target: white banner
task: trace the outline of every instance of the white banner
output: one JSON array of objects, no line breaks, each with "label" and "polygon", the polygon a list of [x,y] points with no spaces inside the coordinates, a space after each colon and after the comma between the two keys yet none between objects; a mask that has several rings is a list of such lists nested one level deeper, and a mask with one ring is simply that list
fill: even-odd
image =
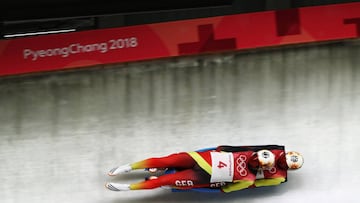
[{"label": "white banner", "polygon": [[218,152],[211,152],[212,166],[212,173],[210,182],[212,183],[219,182],[231,182],[233,181],[234,171],[233,155],[232,153]]}]

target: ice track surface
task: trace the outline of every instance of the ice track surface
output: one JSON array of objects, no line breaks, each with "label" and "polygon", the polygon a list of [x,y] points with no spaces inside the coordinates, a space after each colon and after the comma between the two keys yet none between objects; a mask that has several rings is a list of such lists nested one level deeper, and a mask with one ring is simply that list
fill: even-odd
[{"label": "ice track surface", "polygon": [[[229,53],[216,55],[171,59],[149,62],[110,66],[99,68],[28,77],[2,78],[0,84],[0,203],[58,202],[114,203],[127,202],[133,203],[142,202],[194,202],[253,203],[274,202],[278,203],[329,202],[358,202],[358,193],[360,182],[359,163],[360,128],[360,46],[355,43],[339,43],[305,47],[298,47],[243,53]],[[174,193],[161,189],[146,191],[112,192],[104,188],[106,181],[124,182],[137,181],[142,177],[139,173],[113,178],[106,175],[109,170],[118,165],[154,156],[161,156],[176,152],[216,146],[221,144],[243,145],[258,144],[283,144],[289,149],[302,152],[305,158],[305,165],[300,171],[289,173],[288,182],[280,186],[254,189],[227,194],[187,193]]]}]

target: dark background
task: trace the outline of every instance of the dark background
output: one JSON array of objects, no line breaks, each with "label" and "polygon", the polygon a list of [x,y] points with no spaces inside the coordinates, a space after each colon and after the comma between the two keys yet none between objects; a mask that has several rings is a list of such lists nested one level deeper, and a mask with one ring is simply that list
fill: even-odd
[{"label": "dark background", "polygon": [[13,0],[6,0],[0,8],[0,31],[1,37],[6,34],[42,31],[64,29],[76,29],[77,31],[95,29],[125,26],[168,21],[207,17],[261,11],[294,8],[309,6],[351,2],[357,2],[354,0],[271,0],[190,0],[172,1],[158,0],[154,1],[146,0],[103,0],[94,2],[82,0],[31,0],[27,1]]}]

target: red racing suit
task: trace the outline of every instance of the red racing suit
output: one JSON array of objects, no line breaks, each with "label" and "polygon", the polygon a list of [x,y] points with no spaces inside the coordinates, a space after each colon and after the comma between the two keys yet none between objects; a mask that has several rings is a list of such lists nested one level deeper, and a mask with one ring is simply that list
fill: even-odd
[{"label": "red racing suit", "polygon": [[177,172],[160,176],[155,179],[150,179],[139,183],[131,184],[130,187],[132,190],[137,189],[150,189],[163,186],[170,186],[173,188],[182,189],[220,187],[224,193],[247,188],[255,183],[256,177],[256,169],[252,169],[252,166],[256,167],[257,160],[254,151],[233,152],[203,151],[205,152],[184,152],[170,155],[166,157],[154,158],[148,159],[132,164],[133,169],[140,168],[176,168]]},{"label": "red racing suit", "polygon": [[274,149],[273,150],[269,150],[275,155],[275,165],[272,167],[267,169],[263,169],[259,168],[256,177],[257,179],[254,184],[255,187],[267,186],[271,186],[278,185],[282,183],[287,181],[287,172],[288,168],[286,162],[285,150]]},{"label": "red racing suit", "polygon": [[243,189],[247,188],[255,183],[256,177],[254,170],[256,168],[257,162],[255,154],[253,151],[244,151],[242,152],[209,152],[205,153],[191,152],[189,153],[201,168],[205,171],[210,175],[210,187],[215,185],[219,186],[220,184],[222,192],[229,192]]},{"label": "red racing suit", "polygon": [[266,169],[258,168],[256,179],[253,185],[249,186],[251,187],[274,186],[283,183],[287,181],[287,173],[288,167],[286,161],[285,147],[280,145],[259,145],[257,146],[218,146],[217,151],[235,152],[240,151],[246,151],[250,150],[255,152],[264,149],[270,150],[275,156],[275,164],[273,167]]}]

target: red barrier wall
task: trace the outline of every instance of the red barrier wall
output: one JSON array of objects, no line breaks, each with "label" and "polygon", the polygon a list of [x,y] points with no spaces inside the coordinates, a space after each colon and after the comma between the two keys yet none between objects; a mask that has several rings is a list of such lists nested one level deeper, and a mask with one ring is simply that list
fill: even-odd
[{"label": "red barrier wall", "polygon": [[83,67],[103,64],[136,61],[142,60],[224,51],[248,49],[263,47],[344,39],[356,38],[360,36],[360,3],[335,4],[334,5],[310,7],[279,11],[271,11],[187,20],[126,27],[39,36],[4,40],[0,40],[0,76]]}]

